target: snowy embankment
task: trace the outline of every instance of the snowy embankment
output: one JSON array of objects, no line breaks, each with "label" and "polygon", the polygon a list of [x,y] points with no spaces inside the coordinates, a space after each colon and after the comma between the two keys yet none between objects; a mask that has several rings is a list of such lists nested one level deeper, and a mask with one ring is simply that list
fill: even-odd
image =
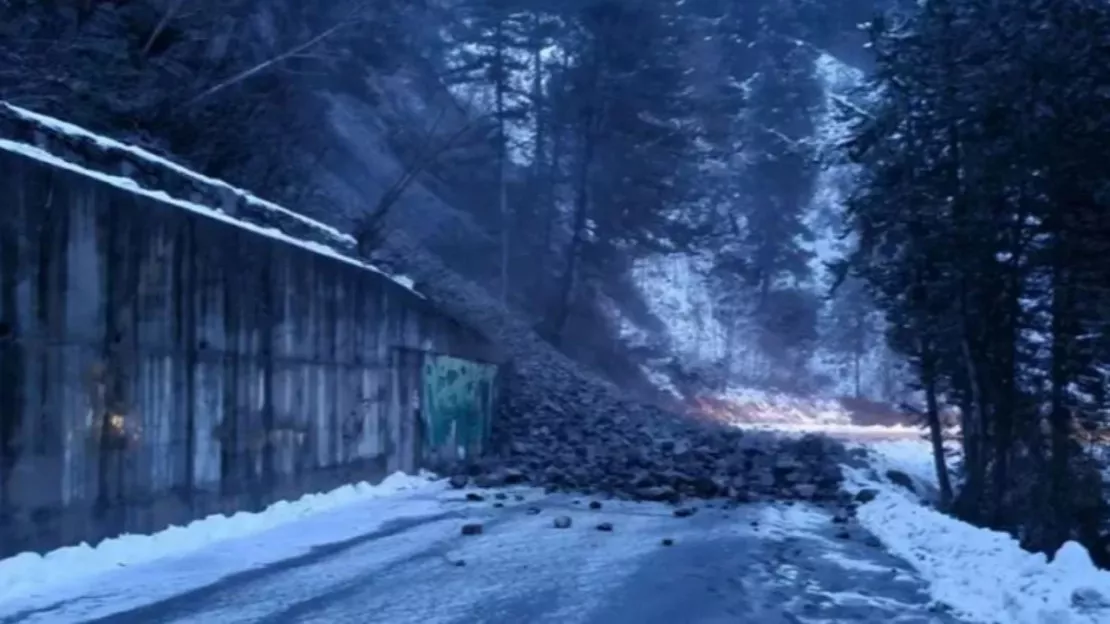
[{"label": "snowy embankment", "polygon": [[921,432],[919,428],[907,426],[883,426],[844,424],[831,424],[825,425],[805,423],[746,423],[738,426],[743,429],[762,431],[770,431],[787,435],[800,435],[817,433],[844,440],[857,441],[905,440],[916,443],[921,437]]},{"label": "snowy embankment", "polygon": [[[226,562],[209,562],[208,574],[222,568],[229,574],[289,558],[321,544],[341,541],[367,532],[388,521],[426,514],[437,509],[434,502],[422,505],[416,496],[445,489],[446,484],[429,473],[413,476],[397,472],[375,486],[365,482],[340,487],[329,492],[306,495],[295,501],[278,501],[259,513],[238,512],[231,516],[214,514],[184,526],[173,526],[152,535],[125,535],[103,541],[94,547],[85,543],[52,551],[45,555],[25,553],[0,561],[0,609],[10,602],[39,597],[79,594],[86,581],[103,573],[160,560],[184,557],[213,545],[238,540],[235,552],[226,552]],[[281,528],[295,523],[303,530],[282,532]],[[305,522],[326,524],[306,531]],[[201,585],[214,579],[203,576],[197,580]],[[181,590],[184,583],[178,583],[176,590]]]},{"label": "snowy embankment", "polygon": [[[1110,572],[1097,570],[1084,547],[1069,542],[1050,564],[1045,556],[1026,552],[1011,535],[976,527],[935,510],[930,504],[938,488],[931,448],[920,428],[906,425],[882,426],[856,424],[852,414],[838,401],[820,401],[749,390],[733,390],[706,405],[709,415],[744,429],[771,430],[786,434],[825,433],[867,453],[866,468],[845,466],[845,488],[854,494],[869,490],[857,512],[860,524],[876,536],[890,553],[909,562],[930,585],[935,600],[968,621],[990,624],[1110,624]],[[946,448],[950,455],[958,452],[958,430],[946,431]],[[893,481],[912,485],[913,491]]]},{"label": "snowy embankment", "polygon": [[936,481],[929,445],[922,441],[906,441],[866,444],[872,460],[869,468],[846,468],[846,488],[856,493],[869,489],[875,497],[858,508],[858,519],[862,526],[874,534],[891,553],[909,562],[930,585],[933,596],[964,619],[985,624],[1107,624],[1110,620],[1110,572],[1097,570],[1084,547],[1073,542],[1066,544],[1051,564],[1045,556],[1026,552],[1011,535],[971,526],[924,505],[919,495],[882,477],[890,470],[902,471],[914,481],[935,487]]}]

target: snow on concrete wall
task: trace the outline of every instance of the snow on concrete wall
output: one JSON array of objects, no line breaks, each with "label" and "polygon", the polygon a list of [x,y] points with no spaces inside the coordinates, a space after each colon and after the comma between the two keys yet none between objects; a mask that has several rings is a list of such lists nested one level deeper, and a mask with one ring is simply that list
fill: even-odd
[{"label": "snow on concrete wall", "polygon": [[145,533],[211,513],[257,508],[277,500],[416,467],[420,457],[414,431],[415,407],[408,399],[420,383],[419,368],[400,365],[399,346],[485,359],[488,348],[478,335],[442,315],[405,285],[334,251],[247,223],[132,180],[90,170],[23,143],[0,138],[0,555],[98,539],[124,532]]}]

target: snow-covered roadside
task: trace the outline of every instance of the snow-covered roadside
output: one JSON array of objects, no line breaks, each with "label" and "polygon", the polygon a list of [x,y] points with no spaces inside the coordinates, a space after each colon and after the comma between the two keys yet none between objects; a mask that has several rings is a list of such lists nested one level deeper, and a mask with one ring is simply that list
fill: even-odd
[{"label": "snow-covered roadside", "polygon": [[[257,513],[240,512],[230,516],[212,515],[183,526],[173,526],[152,535],[125,535],[104,541],[94,547],[84,544],[59,549],[45,554],[25,553],[0,561],[0,611],[6,611],[16,602],[49,596],[55,599],[79,593],[94,579],[102,574],[159,560],[183,557],[229,540],[240,540],[234,553],[226,552],[226,565],[216,566],[229,573],[281,560],[322,544],[340,541],[371,530],[390,520],[434,513],[439,508],[435,500],[417,500],[414,495],[430,494],[445,489],[446,484],[429,473],[413,476],[397,472],[375,486],[365,482],[341,487],[325,493],[306,495],[295,501],[280,501]],[[305,521],[327,524],[314,530],[305,530]],[[298,530],[283,533],[280,529],[295,522]],[[200,578],[199,582],[211,582],[213,578]],[[173,590],[180,591],[182,587],[179,583]]]},{"label": "snow-covered roadside", "polygon": [[887,550],[909,562],[930,585],[933,596],[967,620],[989,624],[1105,624],[1110,621],[1110,572],[1097,570],[1084,547],[1069,542],[1050,564],[1045,556],[1025,552],[1014,538],[1006,534],[975,527],[923,505],[920,499],[906,489],[875,477],[874,470],[899,469],[915,479],[935,485],[928,445],[921,441],[868,446],[878,456],[877,465],[867,469],[845,468],[848,491],[874,490],[878,496],[858,508],[858,522],[881,540]]},{"label": "snow-covered roadside", "polygon": [[[930,443],[923,439],[920,429],[915,429],[916,435],[902,439],[892,439],[873,442],[865,446],[876,460],[873,465],[884,470],[897,470],[906,474],[916,481],[936,488],[937,479],[933,456]],[[954,450],[951,443],[947,443],[947,449]]]},{"label": "snow-covered roadside", "polygon": [[784,435],[822,434],[836,438],[850,440],[906,440],[912,443],[920,439],[921,431],[918,427],[842,424],[798,423],[756,423],[737,423],[736,428],[760,431],[769,431]]},{"label": "snow-covered roadside", "polygon": [[743,387],[731,387],[702,406],[710,413],[715,413],[726,422],[733,422],[739,426],[762,425],[772,427],[788,427],[792,426],[807,427],[813,430],[838,426],[852,426],[852,416],[837,399],[818,399]]}]

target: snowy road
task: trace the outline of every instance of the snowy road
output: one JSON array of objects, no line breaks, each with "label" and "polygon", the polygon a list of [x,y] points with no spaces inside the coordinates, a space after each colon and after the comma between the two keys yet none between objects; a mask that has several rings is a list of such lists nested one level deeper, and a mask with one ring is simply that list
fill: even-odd
[{"label": "snowy road", "polygon": [[[904,563],[870,545],[858,527],[849,540],[836,537],[840,528],[825,510],[798,506],[703,507],[691,517],[677,519],[667,506],[606,501],[600,510],[588,509],[586,500],[520,490],[495,508],[492,497],[482,502],[466,502],[460,492],[427,493],[422,513],[379,524],[372,530],[274,562],[223,576],[227,556],[237,550],[234,540],[175,560],[159,561],[104,574],[77,594],[3,606],[0,624],[101,622],[115,624],[293,622],[416,624],[481,623],[644,624],[864,622],[935,623],[957,622],[946,614],[930,611],[925,587]],[[483,535],[460,536],[460,526],[467,522],[483,522]],[[569,529],[553,529],[552,520],[561,514],[573,518]],[[612,533],[595,529],[600,522],[611,522]],[[300,531],[321,530],[305,522]]]}]

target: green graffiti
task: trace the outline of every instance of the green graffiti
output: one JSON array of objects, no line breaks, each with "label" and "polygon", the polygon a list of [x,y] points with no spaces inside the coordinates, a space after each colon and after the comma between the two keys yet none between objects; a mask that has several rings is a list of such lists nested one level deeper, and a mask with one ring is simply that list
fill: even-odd
[{"label": "green graffiti", "polygon": [[490,434],[494,402],[494,384],[497,373],[497,366],[441,355],[427,355],[424,360],[421,405],[426,434],[425,445],[427,451],[438,452],[449,451],[460,459],[481,453]]}]

